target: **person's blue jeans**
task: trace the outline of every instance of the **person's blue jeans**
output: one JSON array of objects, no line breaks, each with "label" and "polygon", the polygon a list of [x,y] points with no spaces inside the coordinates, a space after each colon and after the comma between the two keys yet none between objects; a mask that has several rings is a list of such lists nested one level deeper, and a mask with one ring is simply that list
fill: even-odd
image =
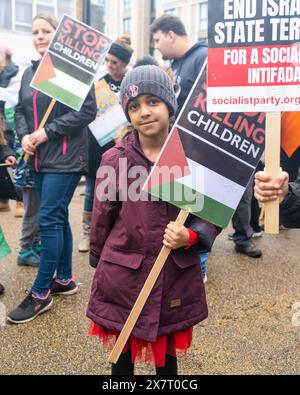
[{"label": "person's blue jeans", "polygon": [[207,271],[207,267],[206,262],[209,256],[209,253],[208,252],[204,252],[199,255],[200,259],[200,264],[202,272],[202,276],[204,277]]},{"label": "person's blue jeans", "polygon": [[88,212],[92,212],[93,208],[94,193],[95,187],[95,178],[93,178],[86,176],[85,192],[84,207],[84,211]]},{"label": "person's blue jeans", "polygon": [[81,177],[81,174],[75,173],[39,173],[33,172],[34,181],[38,192],[40,196],[40,207],[39,218],[41,245],[41,249],[40,264],[37,276],[31,290],[39,296],[45,296],[49,291],[55,271],[58,279],[62,281],[66,281],[72,278],[72,258],[73,240],[68,215],[68,207]]}]

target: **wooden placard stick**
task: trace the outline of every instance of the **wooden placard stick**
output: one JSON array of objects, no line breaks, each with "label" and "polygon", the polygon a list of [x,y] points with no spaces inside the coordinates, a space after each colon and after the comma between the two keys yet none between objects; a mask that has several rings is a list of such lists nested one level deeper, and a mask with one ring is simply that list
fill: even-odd
[{"label": "wooden placard stick", "polygon": [[10,164],[4,163],[0,163],[0,167],[12,167],[12,165]]},{"label": "wooden placard stick", "polygon": [[[52,110],[56,102],[56,99],[53,98],[50,103],[44,116],[38,128],[38,130],[43,128],[45,125]],[[24,160],[27,161],[28,161],[29,157],[30,157],[29,154],[26,153],[24,156]]]},{"label": "wooden placard stick", "polygon": [[[108,360],[111,363],[115,363],[117,362],[122,351],[144,306],[150,294],[161,271],[172,249],[163,246],[158,256],[140,293],[131,311],[123,328],[111,353]],[[186,210],[181,210],[176,220],[175,224],[179,226],[183,226],[189,214]]]},{"label": "wooden placard stick", "polygon": [[[265,159],[265,170],[268,175],[273,177],[277,177],[280,172],[280,150],[281,128],[281,112],[270,112],[266,114]],[[265,232],[271,234],[279,234],[279,198],[276,200],[265,204]]]}]

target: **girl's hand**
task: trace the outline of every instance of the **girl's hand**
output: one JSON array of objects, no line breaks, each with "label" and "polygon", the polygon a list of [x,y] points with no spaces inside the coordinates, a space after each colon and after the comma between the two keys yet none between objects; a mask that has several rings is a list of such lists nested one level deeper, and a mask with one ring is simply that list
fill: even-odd
[{"label": "girl's hand", "polygon": [[41,129],[36,131],[29,135],[29,138],[31,143],[35,148],[47,141],[48,141],[48,137],[44,129],[44,128]]},{"label": "girl's hand", "polygon": [[30,135],[25,135],[22,140],[21,144],[23,149],[25,152],[26,153],[30,155],[34,155],[36,149],[34,145],[31,143],[30,139]]},{"label": "girl's hand", "polygon": [[164,238],[163,242],[164,246],[165,246],[173,250],[183,247],[186,247],[189,243],[189,233],[185,226],[179,226],[175,225],[175,222],[170,222],[165,230]]},{"label": "girl's hand", "polygon": [[281,172],[279,176],[275,178],[266,175],[266,173],[261,171],[261,172],[256,173],[255,178],[255,182],[254,193],[257,200],[263,203],[275,200],[278,198],[281,203],[286,196],[288,192],[288,188],[289,176],[287,172]]},{"label": "girl's hand", "polygon": [[17,163],[17,161],[15,157],[13,156],[8,156],[5,161],[5,163],[11,166],[15,166]]}]

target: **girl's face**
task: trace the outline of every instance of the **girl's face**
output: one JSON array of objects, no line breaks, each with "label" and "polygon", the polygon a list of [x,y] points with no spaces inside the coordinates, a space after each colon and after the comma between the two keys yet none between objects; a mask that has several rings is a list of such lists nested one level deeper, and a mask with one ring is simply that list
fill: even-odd
[{"label": "girl's face", "polygon": [[123,78],[126,73],[126,69],[127,65],[121,60],[115,56],[111,54],[107,54],[105,59],[107,67],[108,73],[114,80],[119,81]]},{"label": "girl's face", "polygon": [[52,36],[55,30],[46,20],[42,19],[37,19],[33,22],[32,29],[32,38],[33,44],[36,50],[39,54],[42,57],[46,51],[49,44],[52,38]]},{"label": "girl's face", "polygon": [[156,137],[163,133],[168,133],[169,125],[169,111],[167,105],[161,100],[158,97],[150,95],[142,95],[134,99],[130,102],[128,108],[128,112],[133,128],[137,130],[139,134],[144,137]]}]

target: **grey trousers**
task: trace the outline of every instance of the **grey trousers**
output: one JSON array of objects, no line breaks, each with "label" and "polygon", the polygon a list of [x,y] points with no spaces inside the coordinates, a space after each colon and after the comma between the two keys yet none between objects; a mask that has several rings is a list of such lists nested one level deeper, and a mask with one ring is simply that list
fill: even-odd
[{"label": "grey trousers", "polygon": [[253,230],[250,224],[251,218],[251,204],[253,193],[253,179],[252,177],[248,185],[232,219],[232,225],[234,229],[233,240],[235,244],[245,246],[250,244],[252,238]]},{"label": "grey trousers", "polygon": [[22,252],[33,247],[39,244],[40,240],[39,229],[39,215],[40,201],[38,193],[35,188],[23,188],[23,195],[24,211],[25,211],[22,224],[22,229],[20,241],[20,246]]}]

